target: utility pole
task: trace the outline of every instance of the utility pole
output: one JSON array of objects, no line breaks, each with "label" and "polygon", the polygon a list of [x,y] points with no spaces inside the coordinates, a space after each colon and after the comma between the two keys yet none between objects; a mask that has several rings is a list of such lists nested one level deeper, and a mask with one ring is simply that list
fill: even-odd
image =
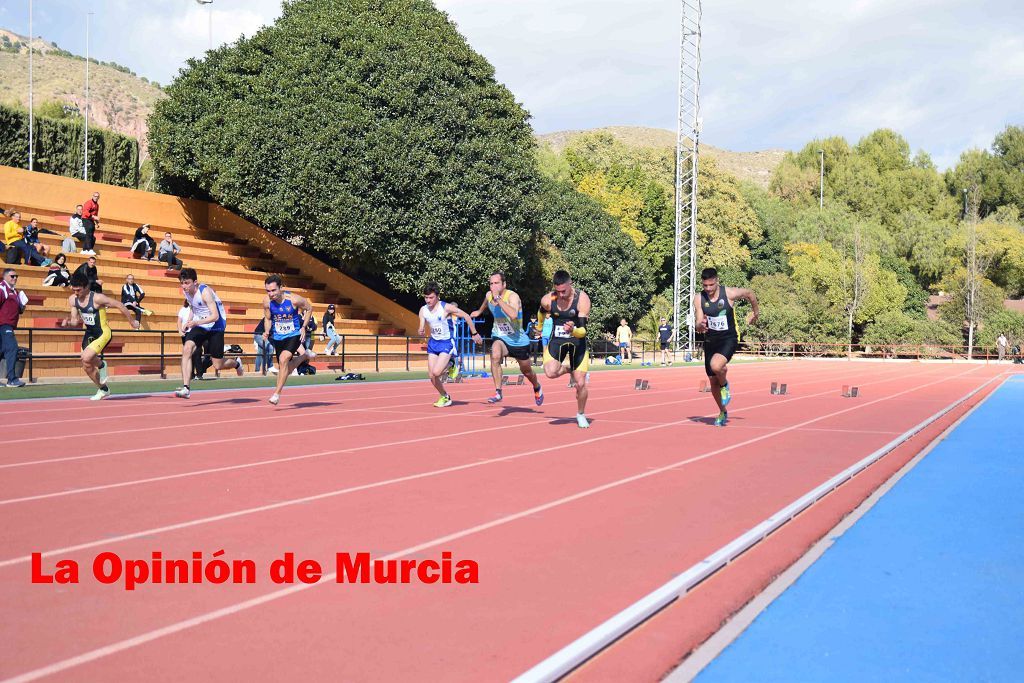
[{"label": "utility pole", "polygon": [[86,37],[86,61],[85,84],[85,101],[84,124],[84,151],[83,180],[88,180],[89,164],[89,125],[90,103],[90,38],[91,20],[92,12],[87,12]]},{"label": "utility pole", "polygon": [[824,150],[819,148],[820,160],[820,178],[819,201],[819,210],[823,209],[823,185],[824,163]]},{"label": "utility pole", "polygon": [[29,112],[29,145],[28,170],[34,170],[34,111],[33,88],[33,56],[34,52],[33,45],[33,0],[29,0],[29,102],[28,106]]}]

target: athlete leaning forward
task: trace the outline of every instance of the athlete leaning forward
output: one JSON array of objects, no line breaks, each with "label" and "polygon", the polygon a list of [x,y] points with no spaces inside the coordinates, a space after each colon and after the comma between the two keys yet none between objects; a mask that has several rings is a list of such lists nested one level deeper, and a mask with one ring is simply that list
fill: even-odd
[{"label": "athlete leaning forward", "polygon": [[227,318],[223,304],[214,290],[207,285],[199,283],[196,271],[192,268],[183,268],[179,274],[182,290],[191,310],[187,321],[183,326],[185,333],[182,354],[182,386],[173,394],[179,398],[190,399],[190,383],[192,375],[193,355],[196,348],[202,347],[211,358],[213,366],[216,370],[235,369],[239,377],[245,374],[241,358],[224,359],[224,340]]},{"label": "athlete leaning forward", "polygon": [[482,344],[482,339],[478,333],[470,316],[453,303],[446,303],[440,300],[438,286],[432,283],[427,285],[423,291],[425,305],[420,308],[418,335],[423,336],[428,326],[430,331],[427,347],[428,356],[427,364],[430,381],[441,397],[434,403],[434,407],[449,407],[453,402],[442,381],[442,376],[447,372],[452,379],[458,377],[459,365],[455,334],[455,318],[461,318],[467,321],[475,343]]},{"label": "athlete leaning forward", "polygon": [[107,308],[118,308],[124,315],[133,329],[139,329],[139,323],[123,303],[91,290],[89,278],[83,273],[76,273],[71,277],[70,284],[73,294],[69,299],[70,318],[61,321],[61,326],[75,326],[81,321],[84,326],[84,333],[82,342],[81,361],[84,372],[99,389],[90,400],[102,400],[111,394],[107,385],[107,367],[102,357],[103,352],[112,339],[112,332],[107,319]]},{"label": "athlete leaning forward", "polygon": [[267,294],[263,302],[265,323],[263,337],[271,343],[275,350],[279,368],[275,392],[267,400],[273,405],[277,405],[284,387],[290,374],[304,362],[314,359],[316,355],[313,351],[305,347],[308,323],[312,314],[312,304],[302,296],[284,290],[282,278],[278,275],[270,275],[265,280],[265,287]]},{"label": "athlete leaning forward", "polygon": [[698,299],[694,301],[696,332],[704,334],[704,362],[711,389],[711,394],[720,412],[714,424],[723,427],[729,418],[725,407],[731,402],[731,393],[727,378],[727,366],[736,350],[738,343],[738,334],[734,311],[734,301],[747,300],[753,309],[747,318],[747,324],[752,325],[759,317],[759,305],[753,290],[721,286],[716,268],[706,268],[701,272],[702,290]]},{"label": "athlete leaning forward", "polygon": [[478,319],[485,309],[489,309],[494,320],[492,331],[491,367],[495,388],[495,395],[487,399],[492,404],[503,401],[502,379],[503,377],[502,362],[505,357],[512,357],[518,362],[521,372],[533,387],[536,406],[542,405],[544,398],[541,386],[532,368],[530,353],[531,341],[524,329],[522,303],[518,294],[507,288],[504,274],[496,272],[489,277],[489,290],[484,301],[470,317]]},{"label": "athlete leaning forward", "polygon": [[590,426],[585,414],[588,392],[586,377],[589,366],[589,357],[586,326],[591,307],[590,297],[584,292],[574,287],[569,272],[560,269],[553,274],[553,290],[542,297],[538,314],[538,329],[542,327],[546,317],[552,318],[552,333],[544,352],[544,370],[547,377],[553,379],[569,373],[575,384],[578,408],[576,419],[579,428],[586,428]]}]

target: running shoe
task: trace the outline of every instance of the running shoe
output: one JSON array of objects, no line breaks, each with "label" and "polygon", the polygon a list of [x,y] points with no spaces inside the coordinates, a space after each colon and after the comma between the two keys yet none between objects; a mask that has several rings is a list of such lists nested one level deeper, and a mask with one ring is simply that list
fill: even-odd
[{"label": "running shoe", "polygon": [[590,424],[584,414],[581,413],[576,415],[576,420],[579,428],[589,428]]},{"label": "running shoe", "polygon": [[143,309],[143,313],[145,316],[149,316],[153,315],[153,311],[148,309]]},{"label": "running shoe", "polygon": [[722,411],[716,419],[715,422],[715,426],[725,426],[728,420],[728,415],[726,411]]},{"label": "running shoe", "polygon": [[101,388],[89,399],[93,401],[98,401],[107,398],[110,394],[109,388],[105,389]]},{"label": "running shoe", "polygon": [[108,367],[106,361],[102,361],[98,371],[99,379],[101,384],[106,384],[108,377]]},{"label": "running shoe", "polygon": [[183,386],[173,393],[176,397],[186,399],[190,398],[190,387]]},{"label": "running shoe", "polygon": [[450,396],[445,396],[439,398],[433,405],[440,408],[448,407],[452,405],[452,400]]},{"label": "running shoe", "polygon": [[7,388],[20,388],[26,386],[26,383],[20,379],[16,379],[11,381],[6,384]]},{"label": "running shoe", "polygon": [[241,357],[235,357],[236,367],[236,372],[239,377],[243,376],[245,371]]},{"label": "running shoe", "polygon": [[728,382],[721,389],[720,393],[721,401],[723,408],[728,405],[731,400],[731,393]]},{"label": "running shoe", "polygon": [[494,404],[501,402],[503,399],[503,395],[501,391],[496,391],[495,395],[487,399],[487,403]]},{"label": "running shoe", "polygon": [[274,393],[269,397],[268,402],[272,405],[278,405],[280,398],[280,397],[278,393]]},{"label": "running shoe", "polygon": [[535,397],[535,404],[540,407],[544,401],[544,396],[542,388],[538,387],[538,389],[534,391]]},{"label": "running shoe", "polygon": [[454,358],[450,360],[448,374],[450,380],[454,381],[459,377],[460,373],[460,368],[458,362]]}]

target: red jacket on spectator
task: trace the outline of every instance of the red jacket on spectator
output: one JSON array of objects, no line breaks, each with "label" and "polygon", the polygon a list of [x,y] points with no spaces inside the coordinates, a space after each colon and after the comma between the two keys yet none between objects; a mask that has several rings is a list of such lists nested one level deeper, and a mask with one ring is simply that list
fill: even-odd
[{"label": "red jacket on spectator", "polygon": [[99,208],[99,203],[90,198],[83,204],[82,219],[93,219],[98,216]]},{"label": "red jacket on spectator", "polygon": [[9,325],[13,327],[17,327],[21,311],[21,306],[17,292],[4,281],[0,280],[0,325]]}]

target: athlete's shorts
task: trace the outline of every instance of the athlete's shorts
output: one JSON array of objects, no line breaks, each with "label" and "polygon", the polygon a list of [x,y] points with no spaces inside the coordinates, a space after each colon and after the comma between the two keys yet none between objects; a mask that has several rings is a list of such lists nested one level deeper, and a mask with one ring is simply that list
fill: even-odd
[{"label": "athlete's shorts", "polygon": [[275,357],[279,360],[282,352],[287,351],[295,355],[302,344],[300,339],[300,335],[294,335],[280,339],[272,338],[270,340],[275,350]]},{"label": "athlete's shorts", "polygon": [[555,360],[562,362],[566,357],[570,357],[570,366],[572,370],[585,372],[589,370],[589,355],[587,339],[569,339],[552,337],[544,352],[544,361]]},{"label": "athlete's shorts", "polygon": [[99,336],[95,336],[92,332],[86,331],[83,337],[82,344],[83,350],[87,348],[91,350],[98,355],[101,355],[112,339],[112,331],[107,327]]},{"label": "athlete's shorts", "polygon": [[622,349],[625,349],[630,347],[630,343],[628,342],[619,342],[618,346]]},{"label": "athlete's shorts", "polygon": [[724,356],[727,360],[731,360],[736,350],[738,343],[738,337],[727,337],[720,339],[705,339],[704,346],[704,361],[706,373],[709,377],[714,374],[711,368],[711,359],[715,354]]},{"label": "athlete's shorts", "polygon": [[224,330],[209,330],[199,327],[192,327],[185,336],[185,341],[193,341],[198,349],[205,344],[205,353],[213,358],[220,359],[224,357]]},{"label": "athlete's shorts", "polygon": [[670,346],[670,342],[668,341],[660,341],[660,349],[663,350],[669,350]]},{"label": "athlete's shorts", "polygon": [[520,361],[526,361],[531,359],[531,345],[517,346],[510,345],[502,339],[497,339],[493,342],[496,344],[501,343],[504,348],[504,355]]},{"label": "athlete's shorts", "polygon": [[440,355],[442,354],[457,355],[454,339],[439,340],[432,337],[428,339],[427,350],[428,354]]}]

